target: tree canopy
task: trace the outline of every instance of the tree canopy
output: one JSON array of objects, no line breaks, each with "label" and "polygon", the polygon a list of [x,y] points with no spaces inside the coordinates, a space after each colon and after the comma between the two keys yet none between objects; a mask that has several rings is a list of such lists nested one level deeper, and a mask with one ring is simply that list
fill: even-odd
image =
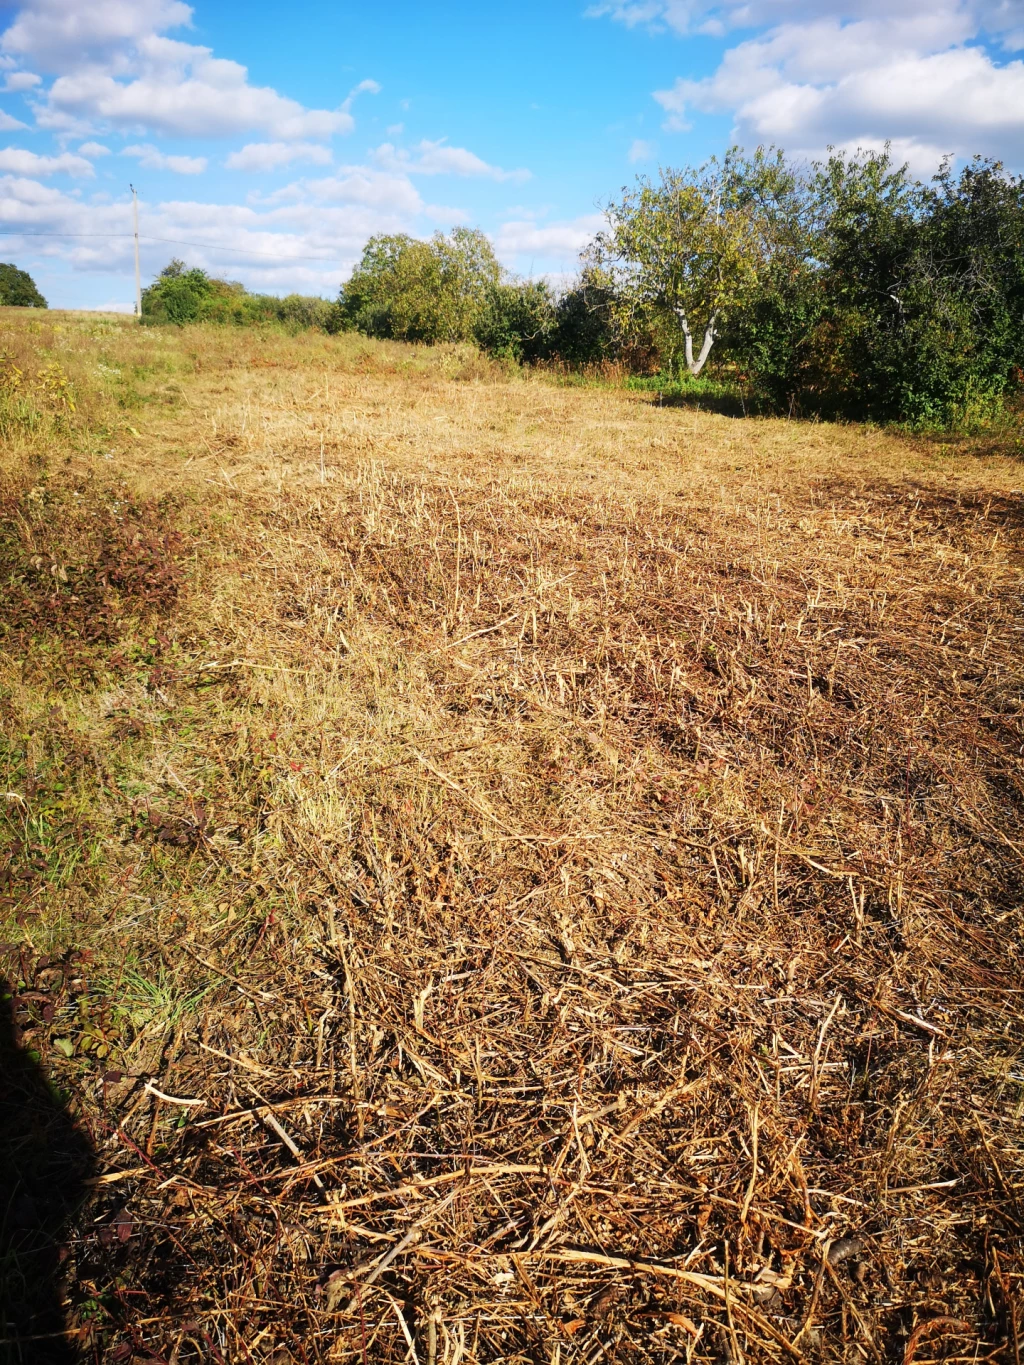
[{"label": "tree canopy", "polygon": [[490,291],[500,284],[502,271],[487,237],[482,232],[459,227],[447,235],[438,233],[427,242],[404,235],[378,235],[368,241],[358,265],[342,289],[338,303],[342,324],[378,337],[426,343],[470,340],[486,306]]},{"label": "tree canopy", "polygon": [[10,263],[0,263],[0,306],[13,306],[47,308],[46,299],[42,296],[30,275],[25,271]]},{"label": "tree canopy", "polygon": [[[591,252],[592,264],[607,275],[616,298],[616,308],[625,331],[652,325],[667,336],[670,350],[678,332],[687,369],[695,376],[701,372],[725,321],[741,305],[756,284],[765,233],[758,233],[758,203],[737,191],[742,178],[738,164],[728,159],[721,165],[715,158],[697,169],[662,170],[658,182],[643,177],[606,208],[607,230],[598,235]],[[693,355],[694,330],[703,337],[698,355]]]},{"label": "tree canopy", "polygon": [[[622,336],[653,335],[664,367],[681,361],[696,376],[714,355],[764,408],[933,425],[958,425],[995,415],[1024,378],[1024,182],[997,162],[976,159],[956,176],[948,162],[928,186],[918,182],[885,151],[846,155],[835,152],[816,164],[793,163],[774,147],[747,156],[738,148],[695,169],[663,170],[657,181],[642,179],[607,208],[608,225],[586,258],[607,280]],[[693,337],[703,337],[695,356]]]}]

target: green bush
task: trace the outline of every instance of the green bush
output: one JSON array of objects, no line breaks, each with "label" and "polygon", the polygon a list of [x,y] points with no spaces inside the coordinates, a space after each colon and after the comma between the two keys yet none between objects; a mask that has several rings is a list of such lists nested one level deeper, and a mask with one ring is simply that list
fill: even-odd
[{"label": "green bush", "polygon": [[248,326],[277,324],[294,331],[315,327],[325,331],[334,331],[337,305],[323,298],[289,295],[282,299],[275,296],[249,293],[242,284],[212,278],[203,270],[196,268],[189,269],[179,260],[173,260],[142,294],[142,319],[147,323],[182,325],[197,322],[211,322],[225,325]]},{"label": "green bush", "polygon": [[752,396],[770,409],[852,419],[905,423],[919,427],[961,427],[981,424],[999,417],[1024,365],[1024,180],[1007,174],[999,163],[977,159],[956,177],[947,163],[929,187],[915,181],[884,152],[845,158],[837,154],[804,173],[797,197],[801,220],[761,262],[756,287],[728,324],[722,350],[745,377]]},{"label": "green bush", "polygon": [[371,237],[360,261],[342,289],[338,305],[338,324],[377,338],[429,343],[472,340],[492,289],[499,284],[502,270],[484,233],[457,227],[447,236],[438,232],[428,243],[402,234]]},{"label": "green bush", "polygon": [[587,366],[618,358],[622,340],[617,330],[614,303],[614,292],[610,282],[600,272],[584,270],[579,279],[558,297],[550,339],[550,354],[569,366]]},{"label": "green bush", "polygon": [[474,330],[475,339],[481,348],[498,357],[521,363],[531,363],[548,358],[556,315],[556,309],[550,290],[544,282],[508,282],[492,285],[488,291]]}]

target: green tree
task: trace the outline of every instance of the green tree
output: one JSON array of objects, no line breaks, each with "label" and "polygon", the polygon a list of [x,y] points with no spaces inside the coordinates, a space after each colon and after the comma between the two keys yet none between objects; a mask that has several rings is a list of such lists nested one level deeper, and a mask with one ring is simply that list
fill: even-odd
[{"label": "green tree", "polygon": [[886,150],[846,156],[832,151],[825,161],[795,168],[773,148],[748,159],[736,155],[738,193],[757,202],[754,218],[760,237],[758,282],[732,320],[725,345],[757,396],[768,408],[849,417],[891,417],[909,410],[912,370],[928,366],[923,354],[924,332],[915,336],[910,297],[919,295],[922,189]]},{"label": "green tree", "polygon": [[[730,166],[713,159],[698,169],[663,170],[657,183],[643,177],[606,210],[608,228],[597,237],[590,255],[590,266],[606,273],[613,288],[620,325],[626,333],[652,327],[664,334],[669,352],[681,349],[689,373],[699,375],[724,324],[752,290],[757,278],[761,240],[756,225],[756,205],[737,196]],[[693,337],[703,332],[699,353],[694,356]]]},{"label": "green tree", "polygon": [[360,261],[342,289],[338,306],[343,324],[372,336],[421,342],[460,341],[470,339],[485,308],[490,290],[501,282],[501,268],[484,233],[458,227],[446,236],[438,232],[428,243],[405,235],[377,235],[368,241]]},{"label": "green tree", "polygon": [[922,195],[916,249],[901,299],[905,331],[914,341],[905,349],[917,362],[903,389],[903,405],[913,417],[917,408],[922,418],[946,424],[968,423],[998,413],[1009,390],[1018,386],[1024,362],[1024,178],[1007,173],[1000,162],[976,158],[955,177],[948,161]]},{"label": "green tree", "polygon": [[142,292],[142,318],[157,322],[166,322],[178,325],[200,321],[217,291],[214,283],[203,269],[186,267],[184,262],[175,258],[161,272],[157,279]]},{"label": "green tree", "polygon": [[13,264],[0,264],[0,306],[14,306],[47,308],[47,302],[39,291],[30,275]]}]

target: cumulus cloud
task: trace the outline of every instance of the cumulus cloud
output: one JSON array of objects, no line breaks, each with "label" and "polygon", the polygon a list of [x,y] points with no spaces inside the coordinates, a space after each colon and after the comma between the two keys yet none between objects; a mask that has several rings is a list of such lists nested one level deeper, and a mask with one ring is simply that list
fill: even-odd
[{"label": "cumulus cloud", "polygon": [[153,34],[189,25],[193,14],[192,7],[177,0],[31,0],[18,13],[0,41],[0,49],[5,53],[31,57],[46,71],[55,72],[89,64],[121,63],[125,51]]},{"label": "cumulus cloud", "polygon": [[408,219],[424,211],[426,206],[415,187],[407,177],[362,166],[342,166],[334,176],[296,181],[281,188],[260,201],[269,204],[308,201],[362,206],[387,215]]},{"label": "cumulus cloud", "polygon": [[3,88],[4,92],[20,92],[31,90],[41,83],[41,77],[34,73],[26,71],[12,71],[5,78]]},{"label": "cumulus cloud", "polygon": [[320,137],[351,131],[355,122],[347,110],[311,110],[269,88],[249,85],[247,69],[236,62],[213,57],[211,50],[152,35],[140,41],[137,49],[139,74],[125,82],[100,68],[87,68],[56,78],[36,117],[41,126],[55,129],[97,123],[126,129],[145,128],[163,135],[217,137],[234,135],[258,127],[281,139]]},{"label": "cumulus cloud", "polygon": [[655,92],[672,128],[687,127],[689,109],[713,113],[734,112],[738,140],[747,144],[774,142],[796,152],[818,153],[828,145],[879,147],[888,139],[901,146],[917,171],[932,169],[944,153],[968,155],[978,151],[1018,159],[1024,135],[1024,63],[1017,60],[998,66],[981,47],[957,45],[928,53],[907,42],[905,26],[885,20],[841,27],[835,20],[803,26],[784,25],[762,39],[750,40],[728,51],[717,71],[704,81],[677,80],[672,89]]},{"label": "cumulus cloud", "polygon": [[319,164],[329,164],[333,158],[329,147],[318,144],[303,142],[291,143],[279,142],[247,143],[243,148],[229,155],[225,163],[228,169],[249,172],[270,172],[296,162]]},{"label": "cumulus cloud", "polygon": [[[250,288],[334,294],[360,256],[367,238],[377,233],[424,232],[424,223],[441,222],[447,227],[459,214],[425,204],[408,178],[371,167],[340,167],[336,175],[296,182],[276,194],[241,204],[198,202],[182,198],[139,202],[143,272],[147,277],[157,274],[172,253],[212,273],[242,279]],[[23,174],[0,174],[0,217],[7,229],[25,234],[6,238],[10,251],[29,261],[40,257],[62,261],[74,271],[107,275],[124,274],[126,297],[131,298],[132,244],[131,204],[126,195],[111,203],[104,195],[91,196],[88,202]]]},{"label": "cumulus cloud", "polygon": [[464,177],[486,177],[500,182],[511,181],[520,182],[530,178],[530,172],[524,169],[508,170],[489,164],[467,149],[448,146],[445,138],[437,141],[422,140],[411,152],[397,149],[392,143],[384,143],[370,154],[377,165],[409,174],[432,175],[454,175]]},{"label": "cumulus cloud", "polygon": [[80,132],[99,125],[176,136],[223,137],[259,129],[282,141],[321,138],[353,130],[351,104],[357,93],[379,89],[374,82],[363,81],[336,110],[310,109],[269,87],[251,85],[244,65],[214,55],[211,49],[167,37],[166,32],[190,24],[192,8],[175,0],[29,0],[0,39],[2,53],[32,63],[56,78],[41,96],[36,110],[39,126],[59,132]]},{"label": "cumulus cloud", "polygon": [[817,0],[807,21],[796,22],[792,0],[616,0],[590,10],[631,26],[643,24],[680,33],[760,29],[728,49],[716,71],[704,80],[677,79],[671,88],[653,92],[667,115],[665,127],[676,132],[690,128],[693,112],[734,115],[736,140],[747,145],[773,141],[798,154],[818,154],[828,145],[879,148],[889,139],[919,174],[929,172],[945,152],[966,156],[978,151],[1019,163],[1024,142],[1024,62],[997,58],[977,40],[987,37],[1008,52],[1024,48],[1024,18],[1019,0],[900,0]]},{"label": "cumulus cloud", "polygon": [[40,155],[25,149],[10,147],[0,150],[0,171],[22,176],[47,176],[64,172],[74,177],[90,177],[95,174],[91,163],[82,156],[66,153],[55,156]]},{"label": "cumulus cloud", "polygon": [[95,158],[110,155],[110,149],[104,145],[93,141],[83,143],[79,146],[78,151],[81,155]]},{"label": "cumulus cloud", "polygon": [[536,255],[544,258],[577,256],[604,225],[604,217],[596,214],[583,216],[572,220],[545,224],[525,219],[509,221],[502,225],[495,238],[495,248],[504,259]]},{"label": "cumulus cloud", "polygon": [[126,146],[120,155],[136,157],[144,168],[156,170],[169,170],[178,174],[202,174],[208,165],[206,157],[196,157],[185,155],[168,155],[163,153],[155,146],[149,144]]},{"label": "cumulus cloud", "polygon": [[11,131],[19,129],[25,129],[28,125],[8,114],[4,111],[0,111],[0,130],[5,131]]},{"label": "cumulus cloud", "polygon": [[[603,0],[585,11],[590,18],[608,17],[629,27],[646,26],[655,31],[672,31],[682,36],[694,32],[720,36],[736,29],[754,29],[795,22],[793,0]],[[1024,17],[1018,0],[899,0],[898,13],[891,0],[817,0],[807,7],[810,19],[836,19],[844,21],[891,19],[936,19],[939,23],[952,22],[962,27],[968,36],[984,29],[1012,50],[1024,40]]]}]

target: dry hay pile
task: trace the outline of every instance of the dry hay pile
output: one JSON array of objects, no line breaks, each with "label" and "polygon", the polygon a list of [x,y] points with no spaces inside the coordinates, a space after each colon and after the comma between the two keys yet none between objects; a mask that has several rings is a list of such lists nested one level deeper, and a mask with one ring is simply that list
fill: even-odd
[{"label": "dry hay pile", "polygon": [[215,407],[201,499],[190,501],[172,423],[137,476],[176,487],[178,532],[197,541],[187,596],[152,627],[152,657],[53,717],[70,783],[130,753],[137,786],[96,800],[110,822],[104,880],[66,877],[52,960],[39,959],[40,920],[7,960],[22,1024],[75,1101],[95,1148],[91,1202],[65,1257],[77,1337],[92,1360],[525,1362],[1020,1359],[1021,1039],[1020,497],[965,463],[952,475],[892,441],[764,424],[737,427],[608,395],[493,385],[335,375],[324,448],[296,429],[305,377],[288,375],[263,396],[262,426],[232,393]]}]

